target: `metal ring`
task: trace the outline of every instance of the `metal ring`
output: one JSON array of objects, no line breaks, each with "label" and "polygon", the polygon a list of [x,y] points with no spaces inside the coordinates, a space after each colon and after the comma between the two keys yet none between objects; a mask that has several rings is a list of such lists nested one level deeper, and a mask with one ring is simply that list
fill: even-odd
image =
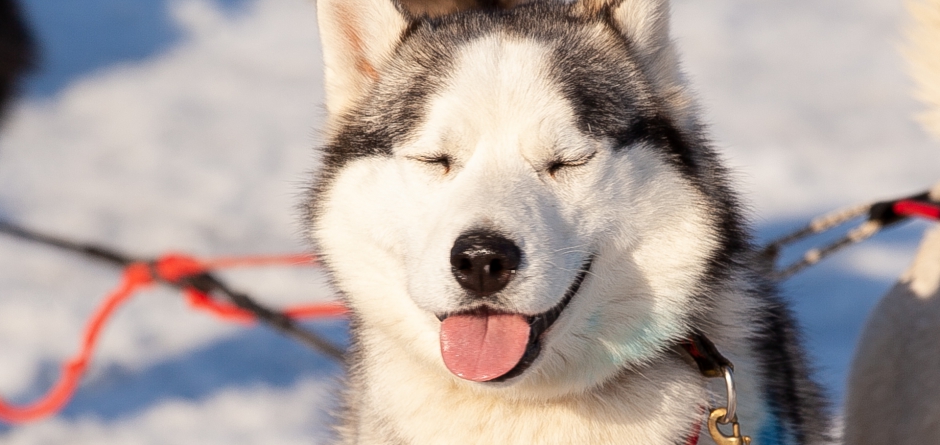
[{"label": "metal ring", "polygon": [[733,377],[733,372],[730,367],[726,366],[722,368],[722,369],[726,386],[727,400],[727,412],[723,418],[719,419],[719,423],[724,424],[730,423],[736,420],[736,404],[737,404],[735,387]]}]

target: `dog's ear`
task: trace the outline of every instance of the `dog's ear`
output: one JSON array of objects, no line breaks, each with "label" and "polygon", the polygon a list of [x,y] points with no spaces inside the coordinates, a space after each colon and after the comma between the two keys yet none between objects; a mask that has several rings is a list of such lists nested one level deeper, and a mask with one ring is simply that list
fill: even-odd
[{"label": "dog's ear", "polygon": [[336,116],[346,111],[379,77],[383,65],[398,43],[409,22],[401,10],[397,0],[317,0],[318,19],[325,67],[326,105],[330,116]]},{"label": "dog's ear", "polygon": [[663,93],[667,102],[665,105],[671,109],[675,118],[683,125],[687,122],[692,126],[692,103],[690,98],[686,95],[677,54],[670,35],[670,7],[669,0],[577,0],[576,6],[582,14],[605,15],[630,44],[633,53],[650,81],[657,84],[657,90]]},{"label": "dog's ear", "polygon": [[660,64],[659,59],[665,57],[669,63],[675,63],[669,29],[670,9],[668,0],[581,0],[577,5],[586,14],[604,14],[609,16],[612,22],[631,44],[636,56],[644,63]]}]

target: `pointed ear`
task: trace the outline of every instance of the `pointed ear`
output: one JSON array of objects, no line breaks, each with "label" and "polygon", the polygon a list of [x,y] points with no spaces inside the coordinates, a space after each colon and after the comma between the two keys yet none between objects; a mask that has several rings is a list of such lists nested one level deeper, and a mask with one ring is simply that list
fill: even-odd
[{"label": "pointed ear", "polygon": [[318,20],[325,66],[326,103],[329,116],[336,116],[346,111],[379,77],[383,65],[399,41],[403,32],[408,25],[408,21],[394,0],[317,0]]},{"label": "pointed ear", "polygon": [[674,118],[678,119],[680,126],[694,125],[692,111],[694,104],[686,93],[677,53],[670,34],[670,7],[669,0],[580,0],[576,5],[586,14],[606,14],[619,32],[623,34],[630,43],[633,53],[650,80],[654,83],[667,101],[666,106],[671,109]]},{"label": "pointed ear", "polygon": [[600,14],[608,14],[613,22],[631,43],[641,58],[655,57],[661,50],[671,48],[671,42],[669,32],[669,22],[670,10],[668,0],[581,0],[580,5],[587,13]]}]

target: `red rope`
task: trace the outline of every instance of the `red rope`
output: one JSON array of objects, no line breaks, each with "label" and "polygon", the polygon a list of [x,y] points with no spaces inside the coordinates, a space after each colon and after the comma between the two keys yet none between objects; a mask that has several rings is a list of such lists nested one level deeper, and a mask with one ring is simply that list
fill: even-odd
[{"label": "red rope", "polygon": [[903,200],[896,202],[893,206],[893,211],[897,214],[903,216],[916,216],[936,220],[940,220],[940,204],[933,204],[919,201],[909,200]]},{"label": "red rope", "polygon": [[[78,352],[64,364],[58,382],[39,400],[24,406],[13,406],[0,398],[0,421],[11,423],[24,423],[41,419],[53,415],[64,407],[71,398],[86,370],[96,346],[101,331],[117,309],[126,302],[137,292],[154,284],[158,279],[176,283],[186,277],[200,274],[212,269],[245,266],[256,266],[277,264],[290,265],[307,265],[316,264],[315,257],[308,255],[297,255],[262,257],[224,258],[202,262],[187,256],[175,254],[162,257],[152,266],[145,263],[135,263],[125,268],[120,285],[108,295],[94,313],[85,329],[83,339]],[[191,307],[207,312],[221,319],[235,322],[250,323],[255,320],[252,314],[233,305],[216,301],[207,295],[192,288],[185,288],[184,292]],[[345,315],[347,309],[338,303],[323,303],[288,308],[283,312],[292,318],[301,319],[331,318]]]}]

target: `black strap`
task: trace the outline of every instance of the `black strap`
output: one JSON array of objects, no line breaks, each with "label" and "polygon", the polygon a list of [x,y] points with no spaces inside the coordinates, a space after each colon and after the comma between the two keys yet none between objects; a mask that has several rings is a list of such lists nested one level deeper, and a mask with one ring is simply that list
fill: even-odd
[{"label": "black strap", "polygon": [[869,220],[877,221],[885,227],[900,222],[908,217],[899,215],[894,211],[894,205],[900,201],[914,201],[926,203],[932,203],[929,192],[918,194],[904,198],[879,202],[872,205],[869,211]]},{"label": "black strap", "polygon": [[708,378],[718,378],[723,377],[724,373],[723,368],[727,367],[733,370],[733,363],[720,353],[714,343],[701,333],[695,332],[686,339],[679,343],[689,354],[695,361],[702,375]]}]

